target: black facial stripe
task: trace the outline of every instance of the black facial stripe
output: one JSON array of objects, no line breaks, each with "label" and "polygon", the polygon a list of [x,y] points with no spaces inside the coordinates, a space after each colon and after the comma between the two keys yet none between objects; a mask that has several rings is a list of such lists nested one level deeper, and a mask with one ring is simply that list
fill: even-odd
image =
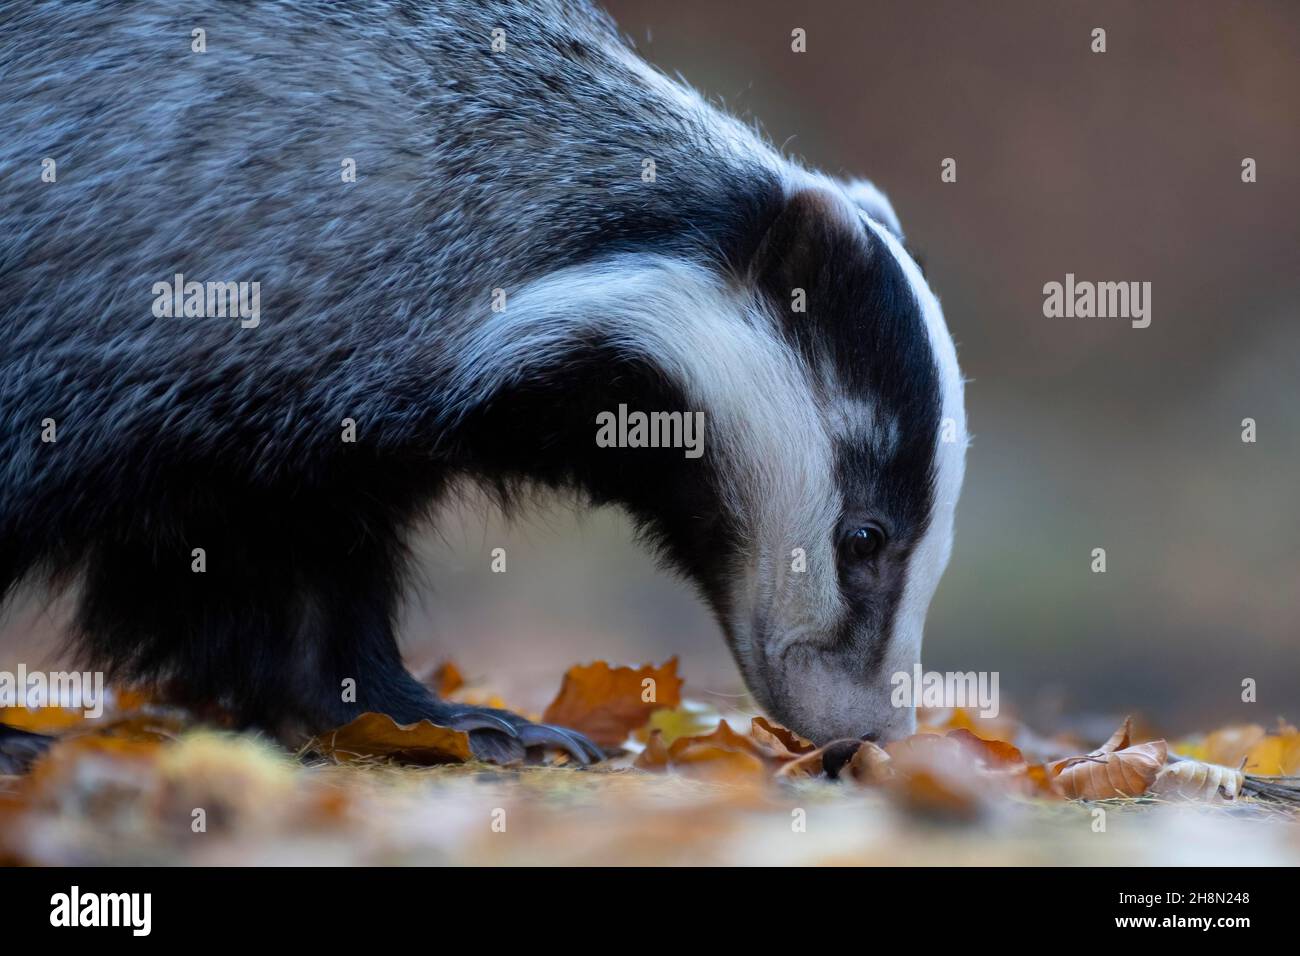
[{"label": "black facial stripe", "polygon": [[[835,205],[814,193],[796,195],[771,229],[760,254],[762,282],[783,324],[784,333],[814,371],[813,380],[832,382],[825,397],[835,416],[835,477],[845,505],[837,535],[858,521],[877,521],[889,531],[890,543],[869,568],[840,569],[840,585],[850,611],[842,624],[841,647],[857,633],[888,635],[906,584],[908,559],[929,525],[934,496],[934,465],[942,408],[939,371],[923,315],[910,282],[886,242],[860,220],[838,215]],[[887,642],[876,640],[862,666],[879,668]],[[804,312],[792,307],[799,289],[803,290]]]},{"label": "black facial stripe", "polygon": [[[864,420],[844,422],[845,431],[836,441],[837,478],[845,500],[845,513],[872,512],[888,523],[895,539],[917,541],[926,527],[933,497],[933,462],[942,410],[938,368],[920,306],[904,271],[886,243],[860,220],[843,217],[814,193],[794,197],[765,240],[763,284],[781,318],[785,334],[814,371],[813,380],[830,379],[834,392],[825,396],[833,406],[847,399],[846,410],[860,409]],[[794,309],[795,290],[802,290],[805,312]]]}]

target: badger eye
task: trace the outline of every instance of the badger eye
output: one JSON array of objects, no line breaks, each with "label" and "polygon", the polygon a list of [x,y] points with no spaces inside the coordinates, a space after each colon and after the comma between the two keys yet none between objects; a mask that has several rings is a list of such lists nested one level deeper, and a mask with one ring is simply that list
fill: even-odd
[{"label": "badger eye", "polygon": [[876,526],[865,526],[854,529],[845,537],[844,548],[847,558],[854,562],[864,562],[874,557],[882,548],[885,542],[884,533]]}]

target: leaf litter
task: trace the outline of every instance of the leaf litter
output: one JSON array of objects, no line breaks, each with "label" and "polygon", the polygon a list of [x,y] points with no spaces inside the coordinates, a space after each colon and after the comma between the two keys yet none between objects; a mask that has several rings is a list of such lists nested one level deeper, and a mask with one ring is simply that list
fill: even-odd
[{"label": "leaf litter", "polygon": [[[1094,749],[1068,736],[1044,737],[1010,718],[988,720],[962,708],[919,711],[917,734],[881,746],[869,740],[841,739],[819,747],[762,715],[722,714],[684,694],[676,658],[658,666],[620,667],[601,662],[569,668],[542,719],[580,729],[607,750],[611,759],[583,772],[566,766],[562,754],[534,754],[527,764],[501,768],[472,760],[466,734],[425,721],[404,725],[372,712],[310,740],[296,754],[261,736],[222,729],[220,715],[187,713],[136,689],[118,689],[103,717],[93,721],[65,708],[0,708],[0,724],[55,738],[25,773],[0,774],[0,864],[123,863],[715,863],[1005,863],[1300,862],[1300,731],[1290,724],[1232,726],[1178,741],[1135,740],[1131,718]],[[469,703],[508,707],[446,662],[425,679],[440,694]],[[1098,809],[1111,825],[1098,830]]]}]

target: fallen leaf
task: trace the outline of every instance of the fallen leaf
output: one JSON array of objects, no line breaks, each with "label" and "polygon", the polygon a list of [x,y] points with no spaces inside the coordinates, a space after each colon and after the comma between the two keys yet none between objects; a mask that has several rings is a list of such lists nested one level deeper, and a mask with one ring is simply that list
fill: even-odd
[{"label": "fallen leaf", "polygon": [[855,738],[846,738],[833,741],[784,763],[776,773],[776,777],[784,779],[812,779],[824,777],[829,780],[849,780],[864,785],[881,783],[893,776],[889,754],[874,743]]},{"label": "fallen leaf", "polygon": [[1131,720],[1126,718],[1125,722],[1100,749],[1090,754],[1068,758],[1049,765],[1048,771],[1055,789],[1065,798],[1090,800],[1140,796],[1148,791],[1167,758],[1167,742],[1159,740],[1129,747]]},{"label": "fallen leaf", "polygon": [[434,688],[438,696],[446,698],[465,684],[463,675],[457,666],[451,661],[444,661],[437,666],[426,681],[428,685]]},{"label": "fallen leaf", "polygon": [[644,726],[657,709],[679,707],[682,681],[677,674],[677,658],[673,657],[659,667],[645,665],[638,669],[611,666],[603,661],[571,667],[565,675],[559,694],[546,710],[543,720],[583,732],[600,746],[611,748],[621,745],[632,731]]},{"label": "fallen leaf", "polygon": [[1027,763],[1020,750],[1011,744],[1001,740],[981,738],[967,729],[953,730],[946,736],[956,741],[982,766],[990,770],[1009,771],[1023,770]]},{"label": "fallen leaf", "polygon": [[717,727],[708,735],[679,738],[667,746],[661,733],[653,733],[646,747],[634,763],[637,768],[648,770],[679,770],[691,776],[716,781],[750,781],[765,777],[768,772],[768,758],[772,756],[759,743],[734,731],[725,721],[719,721]]},{"label": "fallen leaf", "polygon": [[862,746],[855,751],[850,761],[850,774],[853,780],[861,784],[876,784],[885,782],[896,776],[889,753],[873,742],[864,742]]},{"label": "fallen leaf", "polygon": [[989,806],[995,789],[981,772],[981,765],[969,744],[958,738],[933,734],[917,734],[902,740],[890,742],[886,747],[893,773],[887,792],[907,811],[928,818],[967,821],[979,818]]},{"label": "fallen leaf", "polygon": [[1251,749],[1267,735],[1265,728],[1257,724],[1226,726],[1203,737],[1180,742],[1174,749],[1178,753],[1204,762],[1228,766],[1239,766]]},{"label": "fallen leaf", "polygon": [[48,707],[29,708],[24,706],[0,707],[0,723],[16,729],[45,734],[57,734],[63,731],[83,726],[87,720],[80,708]]},{"label": "fallen leaf", "polygon": [[1160,770],[1150,789],[1152,793],[1166,798],[1171,797],[1220,802],[1235,800],[1241,793],[1244,783],[1244,774],[1239,770],[1192,760],[1180,760],[1168,763]]},{"label": "fallen leaf", "polygon": [[792,731],[761,716],[754,716],[751,721],[751,736],[773,752],[779,754],[785,753],[792,757],[810,753],[818,749],[816,745]]},{"label": "fallen leaf", "polygon": [[1260,776],[1285,776],[1300,773],[1300,733],[1293,727],[1283,727],[1279,732],[1266,735],[1254,743],[1246,754],[1243,770],[1247,773]]},{"label": "fallen leaf", "polygon": [[942,735],[953,730],[968,730],[983,739],[994,739],[1014,744],[1023,730],[1018,723],[1006,717],[982,718],[976,710],[962,707],[942,708],[922,708],[917,711],[917,733],[927,733]]},{"label": "fallen leaf", "polygon": [[652,733],[658,731],[667,745],[682,737],[699,736],[709,733],[723,718],[716,710],[706,705],[691,701],[684,701],[680,706],[670,709],[665,708],[653,712],[646,726],[636,732],[637,739],[648,740]]},{"label": "fallen leaf", "polygon": [[1098,750],[1097,753],[1109,753],[1128,748],[1131,742],[1132,717],[1127,715],[1122,724]]},{"label": "fallen leaf", "polygon": [[392,757],[409,763],[430,764],[467,761],[471,755],[468,734],[424,720],[400,726],[388,714],[364,713],[347,724],[315,737],[310,746],[318,752],[344,762],[367,756]]},{"label": "fallen leaf", "polygon": [[671,759],[668,744],[660,731],[656,730],[651,732],[645,747],[635,760],[633,765],[639,769],[654,771],[664,770],[668,767]]}]

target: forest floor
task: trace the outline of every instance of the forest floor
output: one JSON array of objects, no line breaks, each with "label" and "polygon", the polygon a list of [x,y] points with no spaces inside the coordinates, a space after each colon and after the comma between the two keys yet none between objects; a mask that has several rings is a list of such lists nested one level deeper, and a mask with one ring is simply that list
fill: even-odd
[{"label": "forest floor", "polygon": [[[535,763],[504,768],[467,760],[464,736],[426,723],[402,728],[375,714],[294,752],[256,735],[233,733],[135,692],[120,692],[106,715],[93,723],[71,710],[0,709],[0,721],[60,737],[25,773],[0,775],[0,863],[24,865],[99,864],[337,864],[604,865],[657,864],[1122,865],[1294,865],[1300,862],[1300,815],[1295,796],[1300,770],[1300,732],[1289,725],[1239,725],[1169,743],[1126,721],[1108,742],[1039,736],[1009,717],[987,720],[961,709],[921,711],[917,736],[884,747],[848,740],[819,750],[778,725],[740,711],[721,714],[682,695],[674,661],[660,668],[574,667],[545,717],[582,729],[612,752],[611,760],[579,770],[557,754],[539,754]],[[429,679],[444,692],[471,702],[503,704],[445,667]]]}]

